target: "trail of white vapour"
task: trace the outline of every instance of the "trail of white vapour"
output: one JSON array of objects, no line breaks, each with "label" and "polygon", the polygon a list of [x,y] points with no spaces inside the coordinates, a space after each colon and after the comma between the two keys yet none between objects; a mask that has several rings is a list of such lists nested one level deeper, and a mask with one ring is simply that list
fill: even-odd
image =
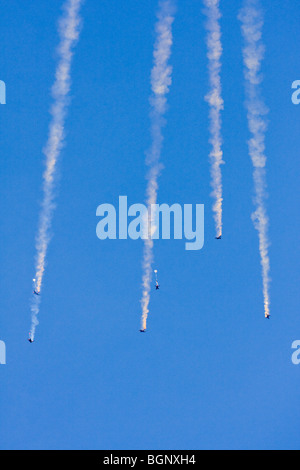
[{"label": "trail of white vapour", "polygon": [[[53,104],[51,110],[52,119],[49,128],[48,140],[44,150],[46,161],[46,168],[43,177],[43,198],[36,241],[36,247],[37,251],[36,258],[35,291],[40,295],[45,269],[47,252],[50,239],[50,230],[54,208],[56,173],[56,166],[64,141],[64,129],[66,114],[69,102],[68,96],[70,89],[70,74],[74,47],[79,38],[81,21],[79,16],[80,10],[83,0],[67,0],[63,7],[64,12],[59,24],[60,43],[58,49],[58,54],[59,58],[56,70],[55,81],[52,90]],[[40,297],[34,296],[31,304],[32,322],[30,335],[33,340],[38,322],[38,317],[40,306]]]},{"label": "trail of white vapour", "polygon": [[252,136],[249,142],[249,151],[254,167],[255,199],[256,210],[252,216],[253,221],[259,235],[259,247],[261,259],[263,282],[264,306],[266,319],[270,316],[270,274],[269,243],[268,229],[269,221],[265,205],[265,201],[267,197],[266,188],[266,163],[267,159],[265,153],[265,134],[267,127],[267,122],[266,115],[268,111],[261,96],[260,85],[262,81],[261,70],[261,64],[264,57],[265,50],[262,41],[263,14],[258,0],[246,0],[244,7],[240,13],[239,18],[242,24],[242,31],[245,42],[243,53],[245,69],[247,103],[247,107],[249,127]]},{"label": "trail of white vapour", "polygon": [[146,194],[149,216],[148,221],[149,225],[148,236],[144,243],[143,264],[143,278],[142,280],[143,290],[141,302],[142,308],[142,329],[146,331],[149,309],[150,295],[152,276],[153,252],[153,241],[151,237],[156,228],[151,223],[156,218],[150,206],[157,203],[158,179],[162,166],[160,163],[160,159],[163,141],[162,129],[165,123],[164,116],[167,105],[167,95],[172,82],[172,68],[169,63],[173,41],[172,31],[172,27],[174,20],[174,6],[173,1],[169,0],[160,1],[160,7],[158,15],[158,21],[156,25],[156,39],[154,51],[154,65],[152,71],[151,78],[152,94],[150,99],[151,109],[152,146],[147,156],[147,164],[150,168],[147,178],[148,181]]},{"label": "trail of white vapour", "polygon": [[210,155],[212,183],[211,183],[213,190],[212,195],[215,201],[213,208],[214,216],[216,227],[216,237],[222,236],[223,224],[222,220],[223,204],[223,199],[222,176],[221,165],[224,163],[223,158],[221,130],[222,123],[221,120],[221,112],[224,108],[224,102],[222,98],[222,91],[220,74],[221,68],[221,60],[222,52],[220,20],[221,16],[219,8],[219,0],[204,0],[205,12],[208,19],[206,24],[207,32],[207,42],[209,65],[208,64],[210,85],[210,91],[206,97],[210,107],[210,141],[212,148]]}]

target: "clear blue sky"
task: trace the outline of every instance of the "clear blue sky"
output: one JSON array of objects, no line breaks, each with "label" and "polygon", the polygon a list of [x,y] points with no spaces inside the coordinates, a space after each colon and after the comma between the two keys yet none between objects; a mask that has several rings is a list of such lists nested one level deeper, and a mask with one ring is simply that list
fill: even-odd
[{"label": "clear blue sky", "polygon": [[205,248],[199,252],[185,252],[184,241],[158,241],[155,245],[155,262],[160,274],[161,292],[153,293],[147,335],[139,335],[142,243],[130,241],[99,241],[96,237],[96,207],[102,203],[116,203],[119,195],[128,195],[129,203],[143,202],[145,189],[144,153],[150,145],[149,118],[150,71],[152,62],[156,0],[87,0],[82,11],[84,26],[73,64],[72,102],[66,126],[68,140],[60,162],[60,181],[36,344],[26,342],[30,324],[29,303],[34,266],[34,242],[41,198],[42,150],[48,134],[50,93],[56,63],[55,48],[58,43],[57,24],[62,1],[41,2],[9,0],[1,10],[1,79],[7,83],[7,105],[0,108],[1,241],[0,286],[1,306],[0,337],[7,345],[7,366],[0,366],[1,386],[0,415],[0,449],[198,449],[299,448],[299,369],[291,363],[291,343],[300,337],[299,302],[299,169],[299,130],[300,108],[291,104],[291,83],[300,78],[299,39],[300,1],[263,0],[265,15],[264,40],[267,50],[264,66],[264,97],[270,109],[267,141],[272,280],[272,321],[266,322],[264,318],[257,234],[251,222],[253,188],[252,169],[247,146],[248,131],[245,108],[240,25],[236,18],[242,1],[221,1],[224,54],[222,76],[225,110],[223,114],[224,158],[224,240],[215,242],[210,196],[208,110],[204,97],[208,88],[204,19],[200,0],[180,0],[174,28],[173,73],[163,155],[165,169],[160,179],[159,202],[205,203]]}]

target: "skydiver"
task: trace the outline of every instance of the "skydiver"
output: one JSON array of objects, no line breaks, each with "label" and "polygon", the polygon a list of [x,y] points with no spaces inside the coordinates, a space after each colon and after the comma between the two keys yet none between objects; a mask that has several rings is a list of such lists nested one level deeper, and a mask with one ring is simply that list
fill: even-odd
[{"label": "skydiver", "polygon": [[265,318],[269,320],[270,318],[270,314],[266,314]]},{"label": "skydiver", "polygon": [[217,237],[216,236],[216,240],[221,240],[222,239],[222,235],[221,235]]},{"label": "skydiver", "polygon": [[156,290],[159,290],[160,286],[158,282],[158,271],[156,270],[154,270],[155,276],[155,283],[156,281],[155,286]]},{"label": "skydiver", "polygon": [[27,340],[31,343],[34,343],[34,339],[33,341],[31,338]]},{"label": "skydiver", "polygon": [[140,331],[141,333],[145,333],[146,331],[146,329],[141,329]]},{"label": "skydiver", "polygon": [[36,290],[34,290],[33,293],[38,296],[40,296],[40,292],[39,292]]}]

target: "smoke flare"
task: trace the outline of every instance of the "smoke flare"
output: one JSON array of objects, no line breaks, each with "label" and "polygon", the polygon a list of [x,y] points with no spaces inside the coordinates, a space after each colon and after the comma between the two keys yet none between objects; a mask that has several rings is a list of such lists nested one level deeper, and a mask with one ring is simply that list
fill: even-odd
[{"label": "smoke flare", "polygon": [[213,189],[212,195],[215,201],[213,207],[214,216],[216,227],[216,237],[221,237],[223,229],[222,215],[223,209],[223,199],[222,176],[221,165],[224,164],[223,158],[221,129],[222,125],[221,116],[221,112],[224,108],[224,102],[222,98],[222,92],[220,72],[221,72],[221,62],[222,52],[220,20],[221,16],[219,8],[219,0],[203,0],[207,17],[206,30],[207,28],[207,44],[208,52],[207,56],[209,60],[208,67],[209,71],[210,91],[206,97],[206,101],[209,103],[210,109],[209,115],[210,119],[210,142],[212,149],[210,153],[211,169],[211,174],[212,180],[211,185]]},{"label": "smoke flare", "polygon": [[265,135],[267,128],[267,121],[266,116],[268,112],[261,94],[260,85],[262,81],[261,70],[261,66],[265,51],[262,40],[263,16],[259,0],[246,0],[245,5],[240,14],[239,18],[242,24],[242,31],[245,43],[243,51],[246,85],[246,94],[247,98],[246,102],[249,128],[252,136],[249,142],[249,151],[252,161],[254,169],[255,201],[256,209],[252,216],[254,224],[259,236],[259,248],[261,260],[263,283],[264,307],[265,317],[269,319],[270,313],[270,275],[269,242],[268,229],[269,221],[266,209],[265,202],[267,197],[266,188],[266,165],[267,159],[265,153]]},{"label": "smoke flare", "polygon": [[172,68],[169,64],[173,42],[172,27],[174,20],[174,3],[170,0],[165,0],[160,2],[160,9],[158,13],[158,20],[156,26],[156,40],[154,50],[154,65],[152,71],[151,78],[152,94],[150,99],[151,109],[151,120],[152,146],[147,156],[146,162],[150,169],[147,176],[148,181],[146,194],[148,211],[148,237],[144,242],[143,265],[143,275],[142,282],[143,290],[141,302],[142,308],[142,330],[146,330],[149,311],[150,294],[152,278],[153,250],[153,242],[151,236],[155,229],[153,223],[155,219],[155,215],[151,209],[151,205],[156,204],[157,200],[158,184],[158,179],[162,166],[160,162],[163,140],[162,129],[165,123],[164,116],[166,112],[167,104],[167,97],[172,81]]},{"label": "smoke flare", "polygon": [[[36,257],[35,292],[39,295],[41,292],[45,270],[48,247],[50,239],[50,231],[55,203],[54,205],[55,194],[56,172],[57,161],[64,143],[64,130],[66,115],[69,103],[68,99],[71,83],[70,77],[73,54],[73,50],[79,38],[81,20],[79,15],[83,0],[67,0],[63,8],[64,12],[63,16],[59,22],[60,43],[58,49],[59,60],[57,65],[54,84],[52,88],[52,97],[54,101],[50,112],[52,117],[49,128],[48,140],[43,152],[46,158],[46,168],[43,177],[43,200],[39,219],[38,232],[36,239],[36,248],[37,252]],[[41,298],[37,294],[33,299],[31,304],[32,322],[30,336],[32,340],[34,339],[36,328],[39,323],[38,318]]]}]

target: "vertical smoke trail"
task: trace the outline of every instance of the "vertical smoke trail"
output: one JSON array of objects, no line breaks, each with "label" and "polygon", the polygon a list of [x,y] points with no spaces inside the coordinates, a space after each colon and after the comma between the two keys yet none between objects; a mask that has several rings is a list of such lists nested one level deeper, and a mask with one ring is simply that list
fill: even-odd
[{"label": "vertical smoke trail", "polygon": [[209,65],[208,64],[210,85],[210,93],[205,97],[210,107],[210,141],[212,148],[210,155],[211,165],[212,186],[213,190],[212,195],[215,200],[213,209],[216,226],[216,237],[222,237],[222,222],[223,198],[222,177],[221,166],[223,163],[222,139],[221,134],[221,112],[224,108],[224,102],[221,95],[222,94],[220,73],[221,69],[221,62],[222,50],[220,22],[221,14],[219,8],[219,0],[204,0],[205,12],[208,18],[206,26],[207,30],[207,42]]},{"label": "vertical smoke trail", "polygon": [[261,259],[263,282],[264,306],[266,319],[270,317],[270,263],[268,250],[269,246],[268,229],[269,220],[266,212],[265,201],[267,196],[266,191],[266,176],[265,133],[267,128],[266,115],[268,111],[261,96],[260,85],[262,81],[261,70],[261,64],[264,57],[265,50],[262,41],[263,16],[260,6],[259,0],[245,0],[245,5],[240,14],[239,18],[242,23],[242,31],[245,41],[245,45],[243,51],[245,70],[247,106],[249,129],[252,135],[249,144],[249,151],[254,167],[255,199],[256,210],[252,216],[253,221],[259,235],[259,247]]},{"label": "vertical smoke trail", "polygon": [[154,228],[151,224],[154,220],[156,214],[151,214],[151,205],[157,203],[158,177],[162,167],[160,163],[160,159],[163,141],[162,129],[165,123],[164,116],[167,105],[167,100],[166,96],[172,83],[172,68],[169,63],[173,41],[172,32],[172,25],[174,21],[174,6],[172,0],[165,0],[160,2],[160,9],[158,15],[158,21],[156,25],[156,39],[154,51],[154,65],[152,71],[151,78],[152,94],[150,99],[151,109],[151,114],[152,146],[147,156],[147,164],[150,168],[147,178],[148,182],[146,194],[147,198],[147,205],[149,213],[149,221],[148,239],[145,239],[143,259],[143,292],[141,301],[142,309],[142,329],[146,331],[147,325],[147,319],[149,311],[150,294],[152,277],[153,251],[153,241],[151,238]]},{"label": "vertical smoke trail", "polygon": [[[50,239],[50,230],[54,208],[56,173],[56,164],[64,142],[64,129],[66,114],[69,102],[68,96],[70,89],[70,74],[74,47],[79,37],[80,27],[80,18],[79,13],[83,0],[66,0],[64,7],[64,14],[59,23],[60,43],[58,49],[59,58],[55,76],[55,81],[52,90],[52,95],[54,102],[51,109],[51,113],[52,119],[49,128],[49,134],[47,143],[44,152],[46,159],[46,169],[43,176],[43,198],[36,241],[36,247],[37,251],[36,260],[35,291],[39,294],[41,291],[45,268],[47,252]],[[36,327],[39,323],[37,317],[39,313],[40,303],[40,297],[34,296],[31,306],[32,319],[31,334],[31,339],[34,339]]]}]

